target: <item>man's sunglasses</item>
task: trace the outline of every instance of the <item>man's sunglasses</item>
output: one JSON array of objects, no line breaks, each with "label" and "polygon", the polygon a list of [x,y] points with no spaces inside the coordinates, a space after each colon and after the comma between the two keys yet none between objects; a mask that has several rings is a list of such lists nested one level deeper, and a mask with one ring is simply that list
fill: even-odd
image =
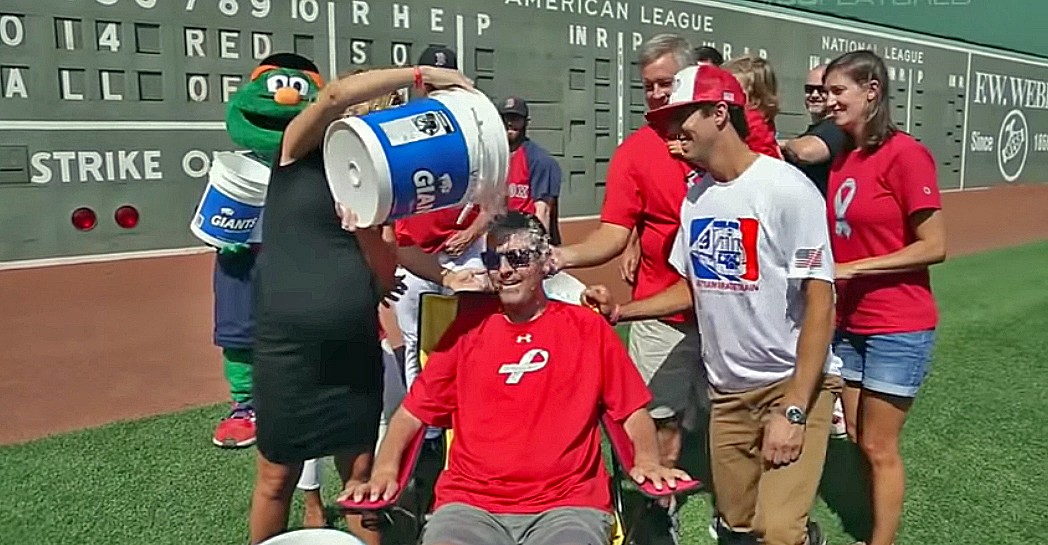
[{"label": "man's sunglasses", "polygon": [[491,250],[484,251],[481,255],[482,261],[485,267],[489,270],[498,270],[501,266],[503,257],[506,261],[513,269],[525,268],[531,264],[536,252],[529,249],[515,249],[502,252]]},{"label": "man's sunglasses", "polygon": [[821,85],[811,85],[807,84],[803,86],[805,94],[812,94],[813,92],[817,92],[820,94],[827,94],[825,87]]}]

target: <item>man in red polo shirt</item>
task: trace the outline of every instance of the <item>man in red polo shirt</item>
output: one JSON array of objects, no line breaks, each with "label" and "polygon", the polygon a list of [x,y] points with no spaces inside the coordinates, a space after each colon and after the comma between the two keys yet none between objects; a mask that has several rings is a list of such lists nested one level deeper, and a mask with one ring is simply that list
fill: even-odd
[{"label": "man in red polo shirt", "polygon": [[507,180],[508,192],[507,207],[509,211],[517,211],[534,214],[552,234],[555,230],[551,223],[551,214],[560,192],[562,173],[559,165],[546,150],[527,137],[527,129],[530,118],[529,109],[525,99],[511,95],[502,101],[498,108],[506,127],[511,152],[509,175]]},{"label": "man in red polo shirt", "polygon": [[[679,277],[667,261],[679,223],[679,211],[689,183],[695,176],[692,167],[670,155],[666,141],[646,124],[624,140],[612,157],[608,172],[600,226],[580,243],[554,249],[554,259],[559,269],[590,267],[607,263],[623,251],[634,228],[640,239],[640,262],[632,297],[639,299],[655,294],[676,283]],[[666,466],[673,466],[680,453],[680,425],[684,419],[692,420],[707,385],[702,371],[699,334],[693,318],[680,314],[661,319],[637,322],[632,325],[629,342],[630,353],[653,394],[649,409],[659,428],[660,450]],[[687,41],[677,35],[658,35],[644,44],[639,53],[639,63],[648,109],[665,106],[671,93],[674,75],[681,69],[694,64],[693,50]]]},{"label": "man in red polo shirt", "polygon": [[[624,251],[634,228],[639,236],[640,261],[632,291],[633,299],[649,297],[675,284],[680,276],[667,261],[680,223],[679,212],[690,183],[701,178],[689,164],[671,155],[668,143],[646,124],[626,138],[614,153],[609,166],[600,226],[580,243],[554,248],[553,259],[557,269],[591,267],[606,264]],[[698,415],[707,405],[707,381],[701,359],[701,342],[694,316],[682,314],[631,323],[628,351],[654,397],[648,409],[657,426],[661,461],[667,467],[674,467],[680,456],[682,428],[695,432],[703,419]],[[675,75],[680,69],[696,64],[692,46],[679,35],[663,34],[651,38],[640,49],[638,59],[648,110],[668,104]],[[668,535],[677,542],[677,508],[670,506],[670,510],[660,515],[656,510],[651,513],[656,520],[668,515]]]}]

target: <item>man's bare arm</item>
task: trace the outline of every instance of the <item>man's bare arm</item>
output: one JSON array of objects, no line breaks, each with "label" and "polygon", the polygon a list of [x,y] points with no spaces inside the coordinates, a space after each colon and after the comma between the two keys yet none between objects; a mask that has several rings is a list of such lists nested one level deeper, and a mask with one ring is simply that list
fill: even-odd
[{"label": "man's bare arm", "polygon": [[549,232],[551,229],[550,222],[551,206],[547,201],[541,200],[535,202],[535,215],[546,228]]},{"label": "man's bare arm", "polygon": [[438,284],[442,283],[444,275],[446,274],[445,270],[440,264],[436,255],[427,253],[417,246],[399,246],[397,249],[397,255],[399,263],[409,271],[417,276]]},{"label": "man's bare arm", "polygon": [[575,244],[558,247],[554,253],[556,264],[559,269],[582,268],[603,265],[623,252],[628,242],[631,230],[615,224],[605,222],[601,222],[600,226],[589,234],[583,241]]},{"label": "man's bare arm", "polygon": [[632,301],[621,306],[618,321],[634,321],[659,318],[672,315],[692,309],[694,305],[692,291],[687,281],[681,278],[677,283],[657,294],[646,298]]},{"label": "man's bare arm", "polygon": [[824,280],[809,279],[804,281],[805,310],[797,344],[797,363],[783,402],[785,406],[795,405],[807,411],[822,379],[826,358],[832,338],[835,314],[833,284]]},{"label": "man's bare arm", "polygon": [[627,418],[623,425],[634,446],[634,465],[652,464],[657,465],[661,462],[656,438],[656,430],[655,425],[646,408],[636,411]]},{"label": "man's bare arm", "polygon": [[339,500],[351,499],[355,502],[360,502],[366,499],[373,502],[381,498],[386,501],[391,500],[398,492],[399,471],[404,454],[413,439],[422,429],[424,423],[402,406],[396,410],[391,419],[386,433],[379,447],[369,482],[364,483],[348,482]]},{"label": "man's bare arm", "polygon": [[828,145],[819,137],[812,135],[805,135],[798,138],[788,141],[782,147],[784,155],[790,162],[801,164],[816,164],[823,163],[830,160],[831,156],[831,151]]}]

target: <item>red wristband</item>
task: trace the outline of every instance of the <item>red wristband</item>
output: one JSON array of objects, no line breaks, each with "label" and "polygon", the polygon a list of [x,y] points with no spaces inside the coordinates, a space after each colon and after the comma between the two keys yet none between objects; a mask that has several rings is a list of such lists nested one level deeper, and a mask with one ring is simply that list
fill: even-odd
[{"label": "red wristband", "polygon": [[414,88],[422,90],[424,85],[421,68],[418,66],[414,66]]}]

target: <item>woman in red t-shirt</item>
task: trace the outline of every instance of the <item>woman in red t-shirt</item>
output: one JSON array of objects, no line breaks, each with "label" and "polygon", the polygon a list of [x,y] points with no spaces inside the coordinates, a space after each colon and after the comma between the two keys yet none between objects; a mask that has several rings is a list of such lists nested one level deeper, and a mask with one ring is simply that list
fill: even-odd
[{"label": "woman in red t-shirt", "polygon": [[837,263],[838,329],[833,349],[843,362],[842,375],[846,382],[843,397],[849,436],[858,443],[869,461],[874,528],[868,545],[892,545],[899,525],[904,495],[904,471],[899,449],[899,436],[914,397],[929,371],[938,316],[927,267],[945,260],[945,232],[934,159],[926,147],[894,126],[890,118],[887,72],[882,60],[872,51],[855,51],[837,58],[828,66],[824,81],[829,92],[828,103],[837,124],[849,137],[849,148],[835,159],[829,176],[828,205],[832,250]]}]

